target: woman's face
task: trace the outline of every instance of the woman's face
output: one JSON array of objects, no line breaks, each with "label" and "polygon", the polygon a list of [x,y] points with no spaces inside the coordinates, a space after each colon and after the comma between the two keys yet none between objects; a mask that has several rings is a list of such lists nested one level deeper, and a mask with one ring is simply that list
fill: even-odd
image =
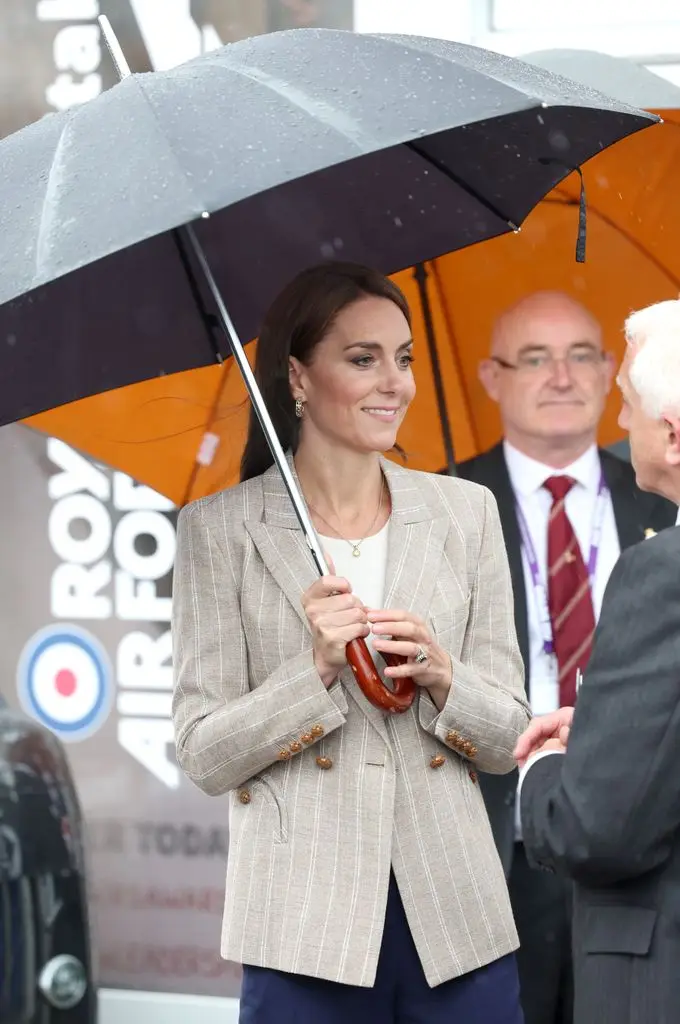
[{"label": "woman's face", "polygon": [[408,322],[398,307],[388,299],[366,295],[340,312],[330,331],[313,351],[310,364],[306,366],[291,357],[290,378],[293,396],[305,402],[300,436],[307,439],[315,434],[334,443],[362,453],[387,451],[394,446],[399,428],[416,390],[412,370],[412,340]]}]

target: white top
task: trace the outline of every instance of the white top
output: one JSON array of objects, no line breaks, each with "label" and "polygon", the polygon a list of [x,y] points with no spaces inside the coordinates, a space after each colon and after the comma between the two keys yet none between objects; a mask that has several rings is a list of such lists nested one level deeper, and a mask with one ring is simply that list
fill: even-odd
[{"label": "white top", "polygon": [[[592,446],[572,464],[558,470],[532,459],[505,442],[505,455],[514,494],[524,515],[537,558],[541,580],[545,585],[547,569],[547,529],[552,497],[542,484],[552,475],[568,475],[577,481],[566,497],[565,508],[580,546],[585,564],[589,559],[601,466],[596,445]],[[523,549],[522,553],[528,618],[531,707],[534,714],[546,714],[560,707],[556,657],[544,653],[536,600],[527,556]],[[595,618],[599,617],[603,596],[609,577],[620,554],[620,546],[610,494],[605,509],[592,595]]]},{"label": "white top", "polygon": [[[332,561],[335,568],[335,575],[346,578],[350,583],[353,593],[358,596],[368,608],[381,609],[383,605],[386,575],[389,528],[389,520],[377,534],[360,541],[353,541],[360,544],[360,556],[355,558],[351,544],[344,540],[320,535],[320,541],[323,549]],[[372,650],[372,635],[368,636],[366,642]]]}]

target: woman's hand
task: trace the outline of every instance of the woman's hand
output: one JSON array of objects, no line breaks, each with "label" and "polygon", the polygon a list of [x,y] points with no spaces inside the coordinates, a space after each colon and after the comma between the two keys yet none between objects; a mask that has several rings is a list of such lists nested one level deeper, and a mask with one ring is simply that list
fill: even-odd
[{"label": "woman's hand", "polygon": [[302,605],[312,631],[315,667],[327,689],[347,663],[345,646],[353,640],[370,635],[370,631],[365,607],[359,598],[352,594],[350,584],[346,579],[328,574],[314,582],[302,596]]},{"label": "woman's hand", "polygon": [[[449,693],[452,682],[452,665],[450,655],[434,641],[424,621],[408,611],[387,609],[368,609],[367,616],[374,638],[373,643],[376,650],[382,653],[393,653],[408,659],[403,665],[385,668],[385,675],[389,678],[411,677],[414,683],[427,689],[439,710],[443,708]],[[415,660],[422,649],[427,659],[419,662]]]}]

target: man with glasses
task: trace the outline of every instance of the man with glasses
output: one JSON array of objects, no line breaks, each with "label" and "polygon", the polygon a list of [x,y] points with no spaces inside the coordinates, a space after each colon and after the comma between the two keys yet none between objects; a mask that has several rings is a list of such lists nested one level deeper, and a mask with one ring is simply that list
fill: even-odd
[{"label": "man with glasses", "polygon": [[[480,365],[480,378],[489,396],[499,404],[504,433],[501,444],[458,467],[460,475],[490,488],[497,498],[514,586],[516,627],[525,665],[527,690],[534,714],[543,714],[575,703],[578,678],[587,662],[606,584],[621,550],[674,523],[677,510],[669,501],[638,491],[631,465],[596,447],[597,430],[613,375],[613,360],[603,349],[600,325],[580,303],[560,292],[538,292],[523,299],[500,316],[493,330],[491,356]],[[526,1024],[572,1024],[570,884],[556,876],[529,868],[524,851],[516,804],[517,774],[479,777],[493,830],[506,873],[521,943],[518,959]]]}]

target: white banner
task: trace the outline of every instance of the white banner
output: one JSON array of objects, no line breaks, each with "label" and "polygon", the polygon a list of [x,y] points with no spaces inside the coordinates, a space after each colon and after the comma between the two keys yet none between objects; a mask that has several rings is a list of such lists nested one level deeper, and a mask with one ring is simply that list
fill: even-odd
[{"label": "white banner", "polygon": [[[175,763],[170,710],[172,680],[169,624],[176,511],[166,499],[119,473],[97,465],[62,443],[16,425],[0,429],[0,474],[3,496],[0,523],[0,692],[10,705],[21,708],[60,737],[66,746],[88,827],[89,875],[99,985],[218,996],[238,995],[240,967],[220,960],[219,943],[228,837],[226,799],[208,799],[182,777]],[[117,80],[95,18],[101,13],[108,15],[133,71],[169,67],[236,38],[304,24],[351,28],[352,0],[193,0],[2,0],[0,19],[0,135],[6,135],[47,113],[89,100]]]}]

